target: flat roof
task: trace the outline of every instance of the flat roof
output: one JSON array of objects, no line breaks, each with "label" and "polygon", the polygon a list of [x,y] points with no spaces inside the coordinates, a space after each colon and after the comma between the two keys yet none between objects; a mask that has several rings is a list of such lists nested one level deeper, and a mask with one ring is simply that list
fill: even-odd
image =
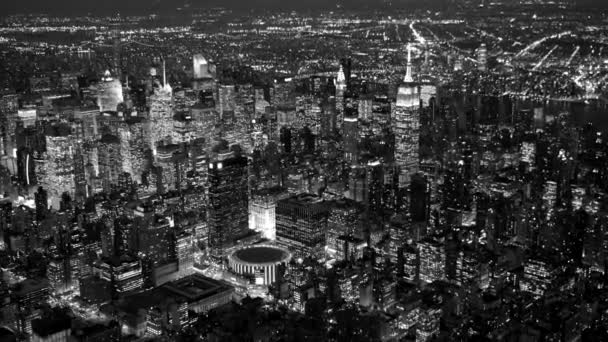
[{"label": "flat roof", "polygon": [[283,260],[288,257],[288,253],[284,250],[280,248],[276,247],[266,246],[256,246],[254,247],[250,247],[243,249],[238,250],[233,254],[235,258],[245,262],[250,263],[256,264],[279,262]]},{"label": "flat roof", "polygon": [[212,296],[216,294],[232,290],[233,289],[229,284],[203,276],[199,274],[194,274],[166,284],[160,287],[160,290],[168,295],[180,296],[189,302],[199,300],[203,298]]},{"label": "flat roof", "polygon": [[227,293],[235,290],[233,287],[227,283],[209,278],[199,274],[194,274],[178,280],[170,282],[150,290],[129,295],[123,298],[114,305],[118,310],[135,316],[141,308],[145,310],[153,306],[157,306],[162,307],[174,302],[181,303],[185,302],[188,303],[196,302],[221,293]]}]

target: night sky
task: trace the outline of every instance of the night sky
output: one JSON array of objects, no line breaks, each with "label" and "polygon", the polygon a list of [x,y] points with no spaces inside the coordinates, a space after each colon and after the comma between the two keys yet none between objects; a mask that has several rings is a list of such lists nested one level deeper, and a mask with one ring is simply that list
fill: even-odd
[{"label": "night sky", "polygon": [[[255,9],[274,8],[291,9],[334,9],[337,2],[349,7],[375,7],[382,6],[383,0],[242,0],[0,0],[0,14],[28,13],[75,14],[84,14],[88,13],[99,14],[112,14],[118,12],[129,14],[162,13],[164,11],[171,11],[187,2],[191,3],[193,7],[205,7],[220,6],[238,9]],[[407,7],[415,6],[433,7],[437,9],[446,9],[449,5],[463,0],[390,0],[394,6]],[[608,8],[608,0],[576,0],[577,4],[583,7],[597,7]],[[512,0],[515,4],[519,0]]]},{"label": "night sky", "polygon": [[[47,13],[70,14],[80,14],[90,12],[94,14],[123,13],[144,13],[170,11],[188,2],[194,7],[205,7],[220,6],[238,9],[262,9],[266,8],[301,9],[335,9],[337,1],[348,7],[374,7],[381,6],[384,1],[380,0],[260,0],[18,0],[14,1],[6,0],[0,0],[0,13]],[[455,0],[391,0],[393,4],[412,5],[435,3],[447,3]]]}]

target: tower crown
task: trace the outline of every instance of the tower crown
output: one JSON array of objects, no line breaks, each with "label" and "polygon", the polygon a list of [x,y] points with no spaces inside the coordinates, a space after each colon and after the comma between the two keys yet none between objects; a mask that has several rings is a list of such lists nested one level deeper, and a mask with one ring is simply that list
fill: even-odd
[{"label": "tower crown", "polygon": [[346,77],[344,72],[343,67],[344,66],[340,65],[339,71],[338,71],[336,79],[336,84],[346,84]]},{"label": "tower crown", "polygon": [[403,83],[412,83],[414,82],[413,77],[412,67],[411,58],[411,46],[408,42],[407,49],[408,53],[407,62],[406,74],[403,81],[405,82]]}]

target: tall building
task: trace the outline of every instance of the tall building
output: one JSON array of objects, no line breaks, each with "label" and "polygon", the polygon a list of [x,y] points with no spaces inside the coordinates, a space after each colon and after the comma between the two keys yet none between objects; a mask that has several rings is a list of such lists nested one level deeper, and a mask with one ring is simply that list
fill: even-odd
[{"label": "tall building", "polygon": [[344,140],[344,148],[345,160],[350,163],[354,165],[358,162],[358,144],[359,140],[358,121],[357,117],[344,117],[343,124]]},{"label": "tall building", "polygon": [[47,131],[46,140],[46,152],[43,159],[43,163],[37,166],[36,171],[37,178],[40,185],[47,190],[52,207],[58,209],[63,194],[66,193],[73,198],[75,189],[74,156],[74,146],[75,142],[69,126],[61,124],[52,127]]},{"label": "tall building", "polygon": [[524,263],[524,275],[520,285],[521,290],[531,293],[537,296],[541,296],[550,288],[551,284],[554,280],[556,271],[550,263],[540,258],[531,258]]},{"label": "tall building", "polygon": [[104,192],[108,193],[112,192],[113,188],[117,185],[119,176],[122,172],[122,156],[120,146],[120,140],[116,135],[104,134],[100,140],[98,146],[98,155],[99,175],[102,181],[102,185]]},{"label": "tall building", "polygon": [[235,85],[229,84],[221,84],[218,88],[218,107],[217,109],[220,115],[220,119],[223,121],[233,121],[235,113],[236,107],[236,89]]},{"label": "tall building", "polygon": [[231,152],[218,155],[217,159],[211,162],[208,169],[209,193],[208,221],[209,225],[209,245],[215,253],[221,252],[221,248],[232,244],[236,238],[245,234],[248,227],[248,199],[247,168],[248,162],[246,158],[240,156],[236,156]]},{"label": "tall building", "polygon": [[150,104],[149,116],[150,124],[150,147],[155,154],[157,145],[163,145],[172,143],[173,119],[173,91],[166,79],[166,73],[163,61],[163,85],[155,90],[154,94],[150,96],[149,102]]},{"label": "tall building", "polygon": [[0,155],[4,155],[11,156],[15,147],[16,131],[16,124],[17,120],[19,103],[18,102],[19,98],[17,94],[6,94],[1,96],[0,97]]},{"label": "tall building", "polygon": [[446,256],[444,244],[438,241],[430,239],[425,239],[419,243],[419,274],[420,280],[429,283],[440,280],[446,279]]},{"label": "tall building", "polygon": [[408,187],[412,176],[418,171],[419,157],[420,114],[420,92],[419,85],[415,83],[412,75],[411,48],[408,44],[408,54],[407,71],[403,82],[398,89],[396,105],[394,110],[393,131],[395,135],[395,161],[400,170],[399,179],[399,186],[403,188]]},{"label": "tall building", "polygon": [[48,213],[48,194],[46,190],[45,190],[41,187],[39,187],[35,194],[36,221],[40,221],[47,217]]},{"label": "tall building", "polygon": [[212,75],[210,71],[210,66],[208,62],[204,56],[200,54],[197,54],[193,56],[193,73],[194,79],[199,79],[212,78]]},{"label": "tall building", "polygon": [[328,216],[326,238],[327,249],[330,254],[335,254],[341,252],[339,249],[344,245],[338,240],[342,237],[353,237],[358,236],[358,223],[363,211],[363,206],[358,203],[351,200],[341,200],[336,202],[332,205]]},{"label": "tall building", "polygon": [[295,196],[282,200],[277,203],[276,216],[276,222],[277,226],[276,231],[277,242],[293,251],[296,258],[299,258],[321,253],[326,242],[325,235],[329,208],[319,197],[309,194],[300,194]]},{"label": "tall building", "polygon": [[280,197],[280,193],[272,190],[264,191],[254,194],[251,199],[249,205],[249,229],[260,232],[263,237],[272,240],[276,240],[276,208],[278,197]]},{"label": "tall building", "polygon": [[478,49],[477,54],[478,70],[484,72],[487,70],[487,48],[485,43],[482,43]]},{"label": "tall building", "polygon": [[97,103],[99,107],[100,112],[113,111],[117,111],[118,105],[124,101],[123,96],[123,92],[122,85],[119,79],[112,77],[112,76],[109,70],[107,70],[101,80],[97,87]]},{"label": "tall building", "polygon": [[175,253],[178,264],[179,279],[180,278],[187,276],[193,273],[194,259],[193,237],[190,233],[183,232],[176,235],[175,240]]},{"label": "tall building", "polygon": [[47,276],[50,285],[57,294],[59,294],[79,288],[79,280],[80,260],[75,256],[67,256],[62,258],[58,258],[50,261],[47,267]]},{"label": "tall building", "polygon": [[430,215],[430,200],[431,202],[430,194],[431,190],[430,187],[430,183],[425,176],[418,174],[412,177],[410,191],[411,198],[410,205],[410,215],[413,222],[426,222]]},{"label": "tall building", "polygon": [[390,222],[389,235],[390,238],[389,243],[389,249],[388,254],[390,259],[392,263],[397,264],[398,260],[401,256],[403,251],[404,246],[406,242],[411,229],[411,220],[409,216],[405,215],[397,215],[392,217]]},{"label": "tall building", "polygon": [[[126,154],[130,156],[127,167],[125,171],[129,172],[128,168],[130,165],[132,179],[138,184],[142,182],[142,174],[146,167],[146,164],[149,158],[149,154],[150,148],[146,140],[146,129],[147,123],[141,118],[131,118],[127,120],[128,128],[128,132],[121,135],[122,138],[125,134],[127,138],[129,153]],[[121,150],[123,142],[125,141],[121,140]],[[123,164],[126,162],[123,158]]]},{"label": "tall building", "polygon": [[157,146],[156,160],[155,165],[158,166],[157,170],[159,173],[158,191],[161,193],[177,189],[178,179],[177,154],[179,154],[179,145],[169,145]]},{"label": "tall building", "polygon": [[335,122],[336,126],[334,126],[336,131],[342,132],[342,128],[344,117],[344,105],[345,101],[344,97],[347,87],[346,77],[344,71],[343,66],[340,64],[340,68],[336,77],[335,83],[334,83],[336,91],[335,98],[336,111],[335,116]]},{"label": "tall building", "polygon": [[142,267],[141,262],[137,259],[125,256],[120,257],[115,257],[105,258],[97,262],[94,267],[94,273],[97,274],[100,279],[110,282],[114,293],[118,295],[141,289],[143,284]]}]

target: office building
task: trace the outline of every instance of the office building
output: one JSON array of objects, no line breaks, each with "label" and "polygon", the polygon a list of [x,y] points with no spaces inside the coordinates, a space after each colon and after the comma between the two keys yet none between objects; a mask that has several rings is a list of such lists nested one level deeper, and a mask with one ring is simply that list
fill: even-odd
[{"label": "office building", "polygon": [[420,92],[419,85],[414,82],[412,69],[411,54],[411,48],[408,44],[408,52],[407,71],[403,83],[398,87],[397,99],[394,110],[393,131],[395,135],[395,163],[400,168],[399,179],[399,186],[402,188],[408,187],[412,176],[419,170],[419,146],[420,124]]},{"label": "office building", "polygon": [[209,193],[208,221],[209,227],[209,246],[218,253],[222,248],[233,244],[236,239],[247,232],[248,224],[248,199],[247,168],[248,162],[246,158],[240,156],[236,156],[231,152],[219,154],[214,161],[210,162],[208,167]]},{"label": "office building", "polygon": [[318,254],[322,252],[326,242],[325,236],[327,227],[327,221],[329,209],[326,203],[319,197],[309,194],[300,194],[289,198],[281,200],[277,203],[276,216],[276,222],[277,226],[276,231],[277,243],[287,248],[294,253],[295,258]]}]

